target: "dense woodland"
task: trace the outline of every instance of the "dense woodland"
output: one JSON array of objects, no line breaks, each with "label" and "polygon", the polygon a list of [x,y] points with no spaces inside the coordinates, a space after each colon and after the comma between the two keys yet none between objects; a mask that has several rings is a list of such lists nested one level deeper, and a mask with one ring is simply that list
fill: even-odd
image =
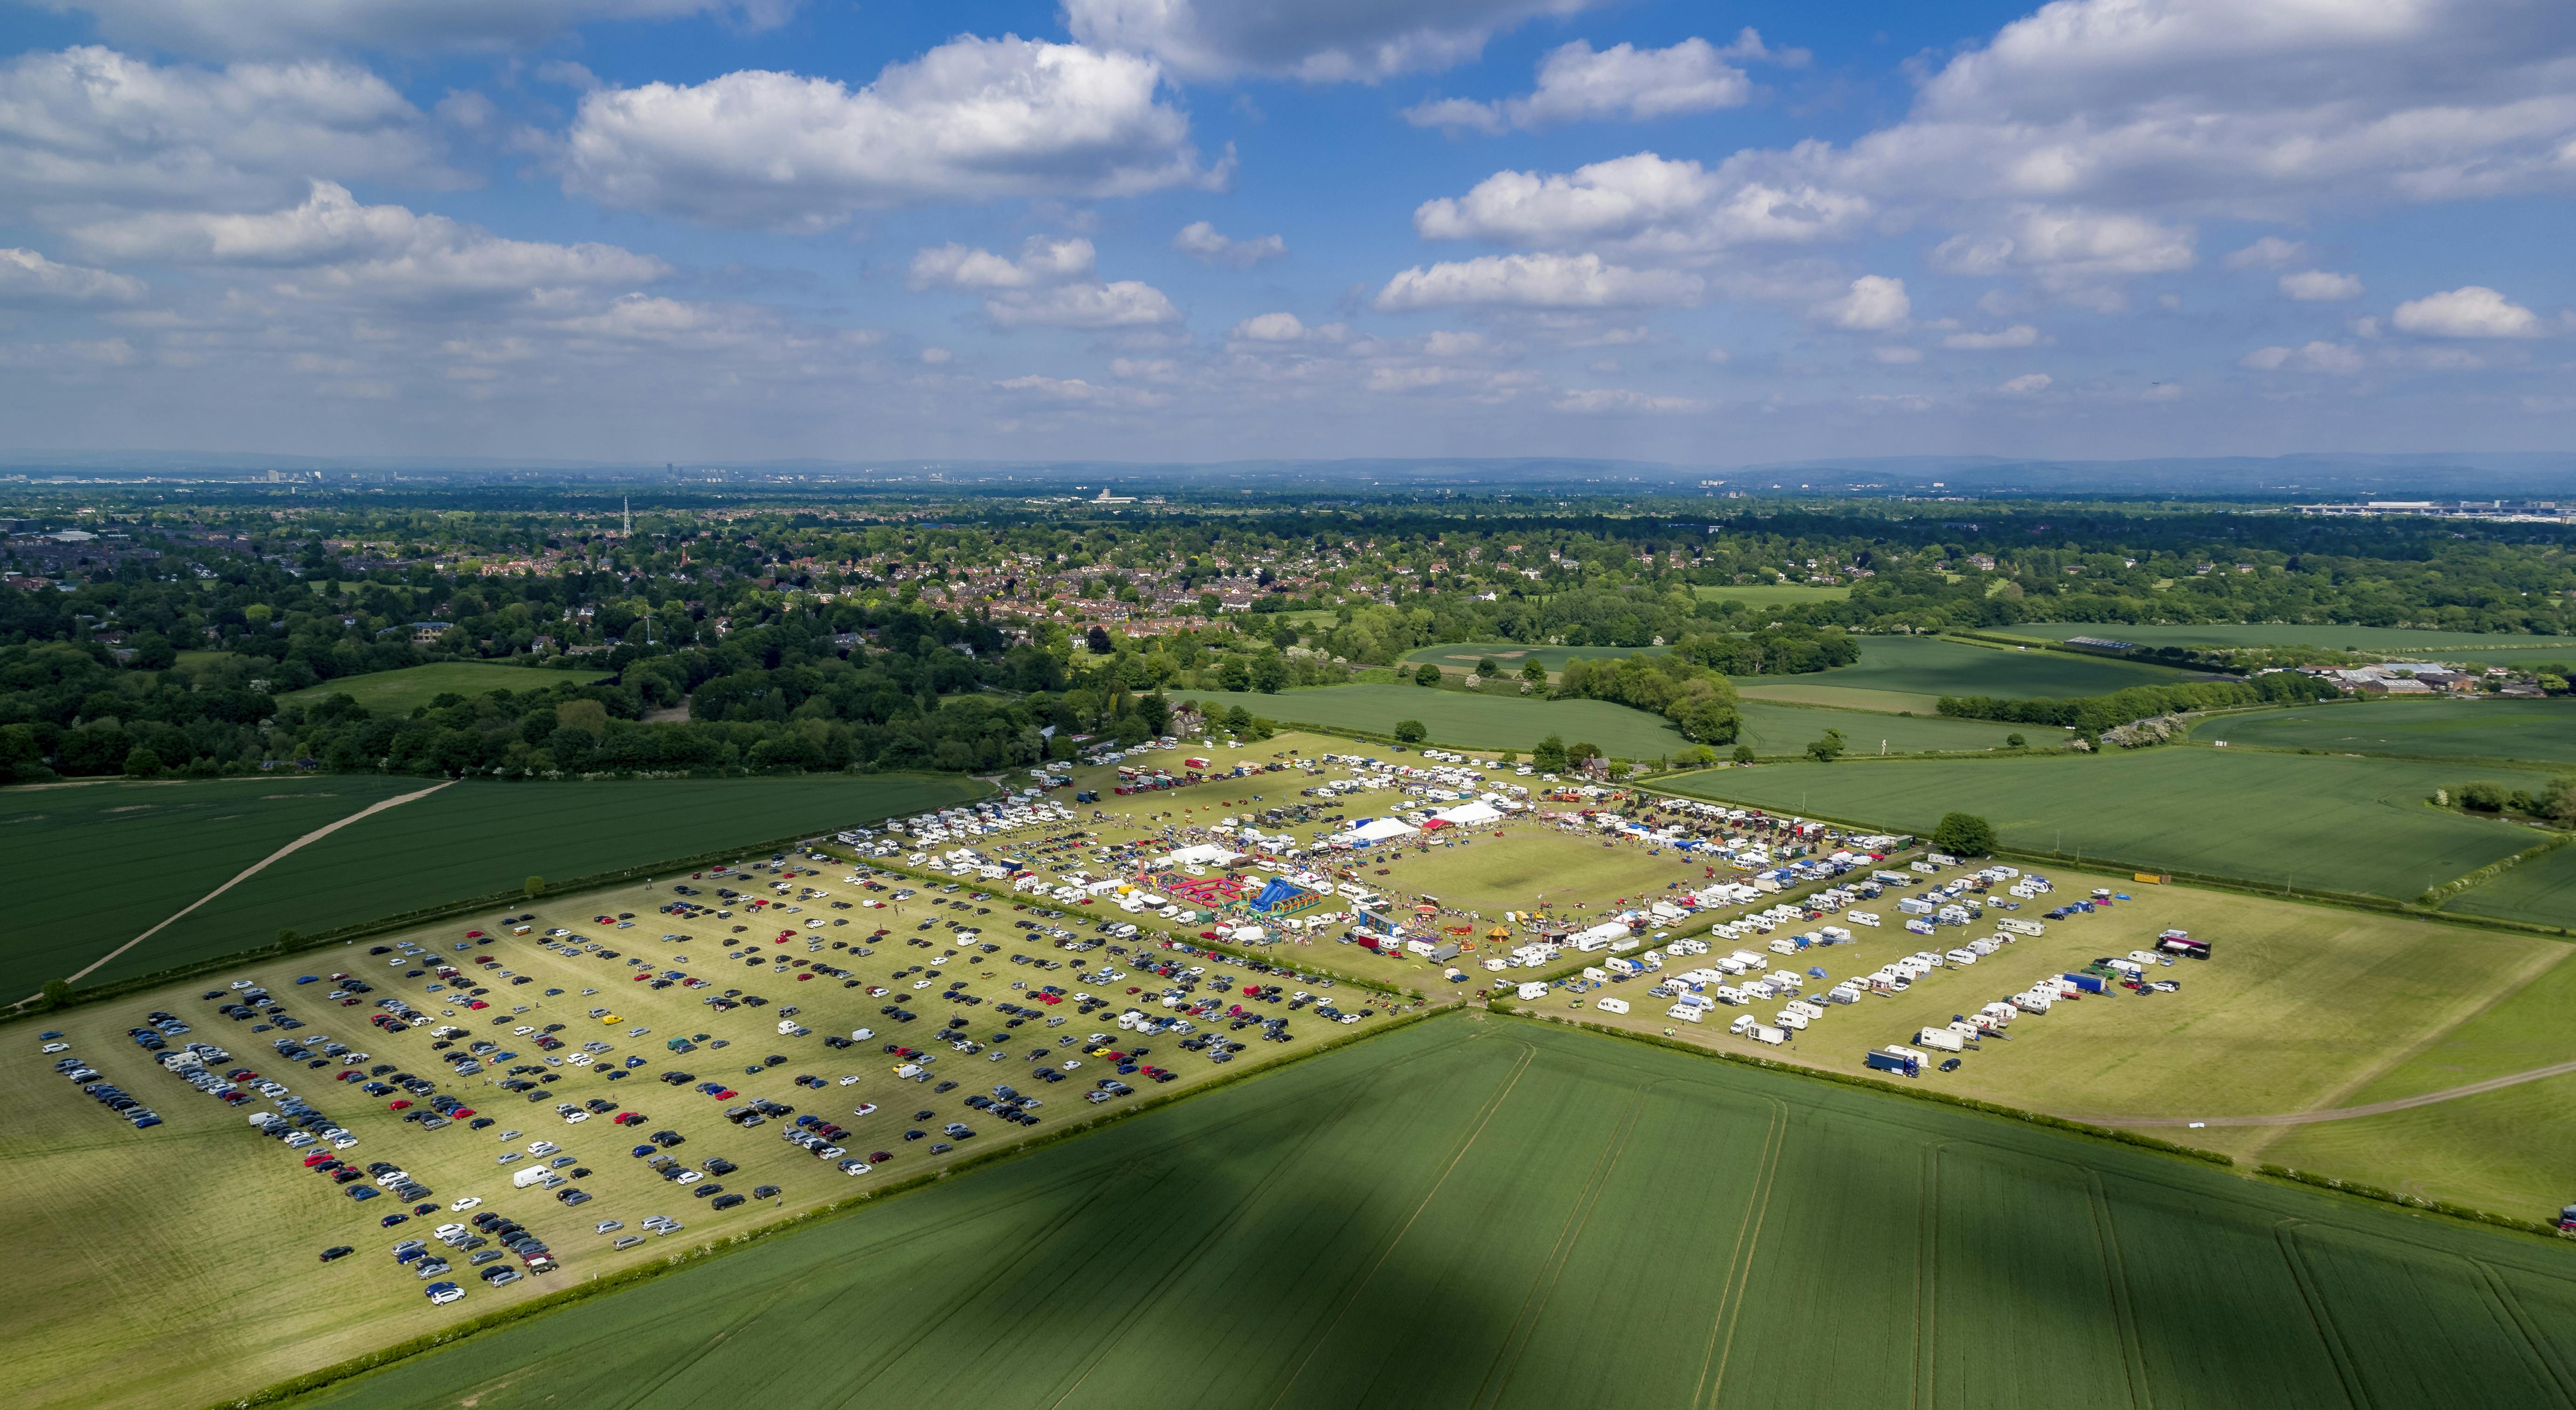
[{"label": "dense woodland", "polygon": [[[1138,739],[1163,727],[1169,687],[1275,691],[1344,682],[1423,647],[1455,641],[1671,648],[1653,655],[1570,665],[1544,690],[1655,711],[1704,744],[1735,738],[1734,677],[1813,672],[1852,662],[1866,634],[1996,628],[2020,622],[2321,622],[2523,633],[2576,631],[2576,572],[2563,529],[2089,506],[1852,504],[1803,508],[1689,500],[1645,509],[1576,504],[1547,513],[1505,502],[1315,508],[1174,505],[1128,515],[986,503],[644,510],[628,535],[607,512],[344,502],[96,506],[35,525],[98,535],[73,546],[23,533],[7,541],[11,588],[0,592],[0,766],[10,778],[292,767],[518,775],[913,767],[988,770],[1071,753],[1075,735]],[[527,685],[382,719],[325,691],[290,704],[278,698],[333,680],[448,659],[528,664]],[[1955,703],[1953,713],[2096,728],[2146,701]],[[545,668],[578,664],[616,672],[586,685]],[[1845,596],[1728,591],[1798,585],[1845,588]]]}]

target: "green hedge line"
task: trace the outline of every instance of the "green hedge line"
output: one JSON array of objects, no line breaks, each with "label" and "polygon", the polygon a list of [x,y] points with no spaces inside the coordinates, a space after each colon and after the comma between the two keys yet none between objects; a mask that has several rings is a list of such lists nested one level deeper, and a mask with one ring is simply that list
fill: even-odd
[{"label": "green hedge line", "polygon": [[242,1410],[284,1402],[487,1332],[562,1310],[593,1298],[631,1288],[764,1240],[927,1188],[977,1169],[1006,1161],[1187,1100],[1266,1075],[1433,1016],[1429,1011],[1397,1018],[1245,1071],[1225,1074],[1198,1086],[1159,1095],[1017,1143],[987,1151],[942,1168],[773,1221],[713,1243],[702,1244],[662,1260],[590,1279],[557,1292],[485,1314],[216,1403],[207,1410]]},{"label": "green hedge line", "polygon": [[2457,1204],[2398,1193],[2359,1182],[2341,1180],[2270,1163],[2258,1163],[2254,1168],[2261,1175],[2366,1199],[2394,1204],[2411,1210],[2429,1212],[2484,1225],[2557,1238],[2576,1238],[2576,1233],[2559,1229],[2554,1223],[2502,1215]]}]

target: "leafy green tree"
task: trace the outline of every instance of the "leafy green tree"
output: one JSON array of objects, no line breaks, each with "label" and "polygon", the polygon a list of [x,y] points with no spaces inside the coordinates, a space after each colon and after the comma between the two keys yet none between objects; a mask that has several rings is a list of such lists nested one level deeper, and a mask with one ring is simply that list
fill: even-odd
[{"label": "leafy green tree", "polygon": [[1545,686],[1547,675],[1545,668],[1534,655],[1523,663],[1520,673],[1523,680],[1535,686]]},{"label": "leafy green tree", "polygon": [[1477,673],[1480,677],[1491,678],[1501,674],[1501,667],[1491,656],[1480,658],[1477,668]]},{"label": "leafy green tree", "polygon": [[1565,771],[1569,765],[1566,746],[1560,736],[1551,734],[1537,744],[1532,751],[1531,762],[1541,772],[1557,773]]},{"label": "leafy green tree", "polygon": [[2010,748],[2018,749],[2026,747],[2027,741],[2022,734],[2016,732],[2007,735],[2005,743]]},{"label": "leafy green tree", "polygon": [[1950,855],[1965,857],[1989,855],[1993,850],[1995,838],[1991,824],[1982,816],[1959,812],[1951,812],[1944,815],[1936,826],[1931,838],[1932,848]]},{"label": "leafy green tree", "polygon": [[2556,777],[2547,785],[2539,799],[2539,811],[2541,815],[2563,824],[2576,823],[2576,774],[2564,774]]},{"label": "leafy green tree", "polygon": [[1396,722],[1393,728],[1393,735],[1397,740],[1408,743],[1417,743],[1427,738],[1427,728],[1420,720],[1406,719]]},{"label": "leafy green tree", "polygon": [[526,878],[523,890],[526,897],[531,900],[537,899],[543,896],[545,891],[545,882],[541,876],[531,875]]},{"label": "leafy green tree", "polygon": [[1822,737],[1808,744],[1805,751],[1810,758],[1820,762],[1831,762],[1846,753],[1847,741],[1838,729],[1828,728]]},{"label": "leafy green tree", "polygon": [[1425,662],[1414,673],[1416,684],[1431,688],[1440,684],[1442,673],[1439,667],[1433,663]]},{"label": "leafy green tree", "polygon": [[129,751],[123,762],[123,770],[127,775],[142,778],[156,777],[163,771],[164,765],[158,754],[147,747],[137,746]]},{"label": "leafy green tree", "polygon": [[1731,752],[1731,758],[1733,762],[1739,765],[1751,764],[1756,758],[1755,750],[1748,744],[1738,743]]},{"label": "leafy green tree", "polygon": [[1250,669],[1241,657],[1229,656],[1218,668],[1219,683],[1223,689],[1232,692],[1241,692],[1249,689],[1251,684]]},{"label": "leafy green tree", "polygon": [[2463,807],[2472,811],[2489,812],[2501,812],[2507,801],[2507,796],[2503,788],[2493,782],[2479,781],[2470,784],[2461,789],[2458,796]]},{"label": "leafy green tree", "polygon": [[1290,671],[1285,661],[1276,652],[1265,652],[1254,659],[1248,676],[1254,689],[1262,693],[1277,693],[1290,680]]}]

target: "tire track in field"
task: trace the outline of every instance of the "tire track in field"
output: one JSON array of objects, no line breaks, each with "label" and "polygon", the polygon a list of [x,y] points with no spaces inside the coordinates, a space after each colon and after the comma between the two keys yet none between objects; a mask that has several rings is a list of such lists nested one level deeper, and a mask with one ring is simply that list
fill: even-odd
[{"label": "tire track in field", "polygon": [[2153,1395],[2147,1372],[2142,1336],[2138,1328],[2118,1239],[2114,1210],[2098,1169],[2086,1165],[2082,1168],[2102,1255],[2104,1274],[2132,1405],[2143,1410],[2153,1410]]},{"label": "tire track in field", "polygon": [[1735,1329],[1749,1284],[1760,1232],[1782,1158],[1789,1115],[1787,1104],[1778,1098],[1764,1097],[1773,1112],[1752,1190],[1729,1262],[1729,1274],[1722,1288],[1718,1310],[1711,1323],[1711,1334],[1691,1404],[1714,1408],[1720,1396]]},{"label": "tire track in field", "polygon": [[2471,1257],[2465,1259],[2474,1269],[2495,1309],[2508,1326],[2513,1329],[2529,1349],[2535,1362],[2565,1404],[2576,1404],[2576,1387],[2530,1315],[2497,1268],[2483,1260]]},{"label": "tire track in field", "polygon": [[[380,812],[427,796],[450,786],[454,780],[447,780],[418,791],[380,801],[295,839],[154,926],[71,975],[66,982],[75,983],[129,951],[177,921],[290,854],[345,827]],[[33,995],[22,1004],[42,995]]]},{"label": "tire track in field", "polygon": [[1316,1353],[1328,1342],[1351,1306],[1428,1207],[1504,1105],[1535,1060],[1536,1046],[1521,1040],[1519,1055],[1505,1081],[1487,1100],[1472,1129],[1405,1220],[1384,1242],[1365,1273],[1350,1282],[1266,1409],[1275,1410],[1291,1392]]},{"label": "tire track in field", "polygon": [[2296,1229],[2306,1221],[2293,1217],[2281,1219],[2272,1226],[2277,1247],[2300,1294],[2312,1326],[2326,1350],[2350,1404],[2363,1410],[2372,1410],[2373,1405],[2361,1381],[2358,1368],[2339,1331],[2327,1314],[2313,1274],[2297,1247]]},{"label": "tire track in field", "polygon": [[2576,1061],[2568,1061],[2434,1092],[2351,1107],[2270,1115],[2202,1117],[2154,1117],[2080,1116],[2068,1118],[2098,1125],[2128,1128],[2292,1126],[2388,1114],[2565,1075],[2576,1074]]},{"label": "tire track in field", "polygon": [[1633,1135],[1647,1097],[1664,1079],[1656,1079],[1636,1087],[1613,1135],[1567,1215],[1556,1242],[1524,1297],[1524,1302],[1469,1406],[1473,1410],[1485,1410],[1501,1400],[1552,1298],[1555,1288]]},{"label": "tire track in field", "polygon": [[1920,1410],[1934,1410],[1938,1396],[1938,1369],[1936,1355],[1939,1217],[1938,1212],[1940,1159],[1947,1142],[1931,1142],[1921,1148],[1918,1178],[1918,1222],[1916,1304],[1913,1333],[1913,1404]]}]

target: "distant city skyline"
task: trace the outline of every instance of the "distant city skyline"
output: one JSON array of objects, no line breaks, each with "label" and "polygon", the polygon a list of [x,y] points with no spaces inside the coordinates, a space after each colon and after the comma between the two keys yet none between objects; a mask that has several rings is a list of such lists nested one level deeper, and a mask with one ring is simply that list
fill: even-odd
[{"label": "distant city skyline", "polygon": [[1551,455],[1699,465],[1916,454],[2110,460],[2319,452],[2576,450],[2576,278],[2563,255],[2576,155],[2576,9],[2517,0],[2064,0],[2048,5],[1614,6],[1589,0],[1425,0],[1367,5],[1090,0],[955,7],[783,0],[545,0],[423,6],[389,0],[0,0],[0,410],[10,447],[687,463],[800,458],[1163,461]]}]

